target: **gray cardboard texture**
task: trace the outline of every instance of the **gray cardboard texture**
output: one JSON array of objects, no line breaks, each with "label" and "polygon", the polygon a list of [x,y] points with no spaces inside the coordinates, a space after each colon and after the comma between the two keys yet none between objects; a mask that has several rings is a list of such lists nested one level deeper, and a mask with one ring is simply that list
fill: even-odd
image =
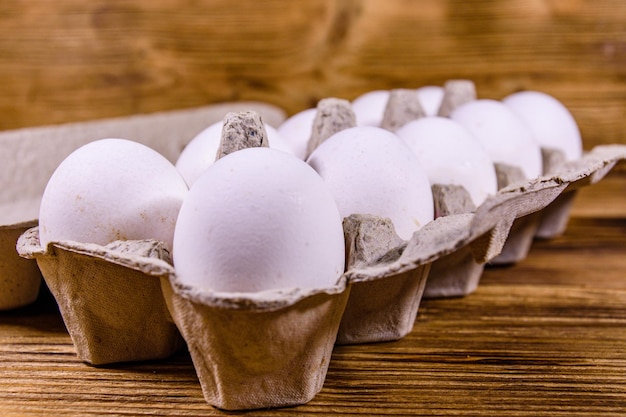
[{"label": "gray cardboard texture", "polygon": [[[216,157],[216,160],[221,158],[233,152],[250,147],[269,147],[269,142],[267,138],[267,133],[261,115],[257,112],[249,111],[243,112],[228,112],[224,118],[224,123],[220,143]],[[253,135],[249,135],[250,130],[257,133]]]},{"label": "gray cardboard texture", "polygon": [[176,292],[174,276],[169,279],[163,278],[163,290],[175,320],[186,341],[207,402],[217,407],[231,410],[285,406],[305,403],[312,399],[322,388],[329,364],[339,325],[349,293],[344,279],[338,284],[345,290],[338,292],[318,292],[304,297],[290,298],[281,309],[257,310],[252,303],[246,304],[249,308],[223,308],[217,303],[203,303],[186,297]]},{"label": "gray cardboard texture", "polygon": [[319,101],[317,105],[317,112],[314,119],[311,136],[308,142],[307,151],[309,155],[322,143],[329,137],[342,130],[356,126],[356,117],[352,109],[350,102],[346,100],[337,98],[326,98]]},{"label": "gray cardboard texture", "polygon": [[36,259],[48,286],[57,301],[63,319],[80,359],[92,365],[98,365],[130,361],[162,359],[172,355],[182,344],[182,339],[168,312],[161,290],[160,279],[145,274],[143,270],[148,266],[152,271],[167,270],[169,255],[162,242],[152,241],[117,241],[105,246],[68,242],[51,243],[47,248],[40,248],[38,237],[38,228],[34,227],[21,236],[18,246],[23,256]]},{"label": "gray cardboard texture", "polygon": [[[387,341],[400,339],[412,330],[430,266],[426,263],[401,273],[379,276],[374,279],[367,277],[362,281],[355,280],[353,284],[337,337],[337,344],[349,344]],[[347,252],[347,270],[374,267],[384,267],[387,263],[396,261],[406,247],[406,243],[396,235],[393,225],[389,219],[371,215],[351,215],[343,221]]]},{"label": "gray cardboard texture", "polygon": [[395,131],[410,121],[416,120],[426,115],[419,100],[417,90],[413,89],[395,89],[390,91],[389,99],[386,106],[381,124],[381,128],[391,131]]},{"label": "gray cardboard texture", "polygon": [[38,267],[35,261],[30,260],[19,257],[16,251],[16,243],[18,239],[32,224],[24,226],[0,229],[0,264],[0,310],[6,310],[21,307],[29,304],[35,301],[39,294],[42,277]]},{"label": "gray cardboard texture", "polygon": [[448,117],[454,109],[465,103],[476,99],[477,97],[475,85],[471,80],[448,80],[444,86],[444,95],[437,115],[443,117]]}]

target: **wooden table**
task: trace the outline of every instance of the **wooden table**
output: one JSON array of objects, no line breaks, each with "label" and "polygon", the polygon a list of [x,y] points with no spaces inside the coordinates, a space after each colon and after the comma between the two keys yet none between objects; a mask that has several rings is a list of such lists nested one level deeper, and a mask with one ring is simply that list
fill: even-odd
[{"label": "wooden table", "polygon": [[[490,415],[494,416],[625,415],[626,409],[626,177],[620,170],[580,193],[568,229],[562,237],[535,243],[527,259],[514,266],[487,269],[476,292],[460,299],[423,300],[413,332],[397,342],[336,347],[323,389],[309,404],[295,408],[255,411],[248,415]],[[93,368],[78,360],[53,299],[45,290],[36,304],[20,310],[0,313],[0,415],[216,415],[227,414],[208,405],[204,400],[189,356],[184,351],[167,361]]]}]

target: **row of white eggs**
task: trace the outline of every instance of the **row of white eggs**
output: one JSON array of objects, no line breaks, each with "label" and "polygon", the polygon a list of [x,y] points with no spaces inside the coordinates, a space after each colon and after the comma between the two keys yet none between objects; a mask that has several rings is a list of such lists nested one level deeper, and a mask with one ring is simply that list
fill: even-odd
[{"label": "row of white eggs", "polygon": [[158,153],[138,143],[120,139],[98,140],[78,149],[62,162],[50,179],[43,196],[39,215],[41,244],[45,247],[49,242],[67,240],[105,245],[111,241],[152,238],[166,242],[172,250],[175,269],[181,282],[221,292],[247,292],[281,288],[321,288],[333,285],[344,271],[345,256],[342,219],[355,212],[390,217],[399,236],[407,241],[418,228],[434,219],[431,183],[464,185],[477,206],[497,189],[494,161],[522,167],[528,179],[541,175],[541,146],[561,149],[569,159],[577,159],[583,153],[578,129],[568,110],[552,97],[538,92],[517,93],[503,100],[473,100],[455,109],[448,119],[433,115],[444,94],[440,87],[428,87],[421,103],[429,116],[410,122],[393,133],[379,128],[389,91],[370,92],[350,103],[358,126],[334,134],[307,156],[306,150],[317,109],[310,109],[292,116],[276,129],[265,125],[271,149],[255,148],[241,150],[215,161],[223,123],[212,125],[193,139],[181,154],[175,166]]}]

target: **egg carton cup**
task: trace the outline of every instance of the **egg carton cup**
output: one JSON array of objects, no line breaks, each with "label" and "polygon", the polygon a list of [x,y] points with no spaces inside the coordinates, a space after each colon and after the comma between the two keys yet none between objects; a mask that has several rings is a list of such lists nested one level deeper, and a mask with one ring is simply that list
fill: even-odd
[{"label": "egg carton cup", "polygon": [[[569,193],[557,196],[554,201],[536,212],[515,219],[510,231],[510,235],[502,249],[501,253],[489,263],[496,265],[506,265],[516,263],[526,258],[531,248],[534,239],[540,235],[545,237],[549,233],[555,234],[558,230],[563,231],[569,215],[573,198],[569,198]],[[528,181],[518,167],[495,163],[495,167],[498,178],[499,189],[505,188],[511,184],[522,183]],[[549,176],[550,173],[556,173],[565,162],[565,155],[562,151],[555,149],[541,148],[544,176]]]},{"label": "egg carton cup", "polygon": [[[482,218],[489,216],[502,219],[500,230],[494,230],[490,238],[497,238],[490,255],[480,258],[474,256],[475,252],[469,247],[465,247],[434,262],[431,268],[423,298],[455,297],[467,295],[476,289],[485,266],[493,262],[494,258],[508,256],[513,259],[528,251],[539,230],[563,233],[575,194],[582,187],[597,183],[619,162],[626,158],[626,145],[601,145],[588,152],[579,160],[571,162],[562,162],[555,166],[551,175],[546,175],[535,180],[513,184],[502,189],[476,209],[476,224],[483,222]],[[506,209],[496,209],[500,205]]]},{"label": "egg carton cup", "polygon": [[576,197],[579,190],[566,190],[551,203],[542,210],[540,220],[534,237],[538,239],[552,239],[563,234],[565,232]]},{"label": "egg carton cup", "polygon": [[[539,191],[532,188],[514,193],[500,194],[491,197],[478,208],[475,207],[467,190],[461,186],[436,184],[432,187],[437,217],[463,213],[475,213],[472,226],[473,233],[465,239],[465,243],[456,250],[436,260],[432,263],[423,297],[428,298],[458,297],[470,294],[477,288],[486,263],[492,259],[501,255],[503,249],[512,242],[516,243],[515,225],[520,223],[516,217],[527,218],[526,213],[538,210],[546,205],[560,193],[560,189],[550,186],[543,186]],[[502,204],[508,209],[496,211]],[[481,229],[486,232],[482,235],[476,231]],[[477,224],[487,225],[478,228]]]},{"label": "egg carton cup", "polygon": [[579,160],[559,163],[555,166],[549,166],[547,170],[552,172],[529,182],[515,182],[499,190],[498,194],[524,191],[530,187],[535,187],[539,184],[547,187],[551,183],[556,183],[564,185],[562,192],[555,196],[554,200],[534,211],[530,211],[523,215],[518,215],[512,227],[510,235],[500,255],[490,261],[491,264],[499,265],[516,263],[524,259],[527,255],[536,237],[551,238],[564,232],[569,218],[569,214],[577,191],[582,187],[597,183],[619,162],[626,158],[626,145],[619,145],[599,145],[583,155]]},{"label": "egg carton cup", "polygon": [[570,213],[574,203],[576,195],[581,187],[593,184],[599,181],[618,163],[625,158],[625,145],[601,145],[584,154],[582,158],[576,161],[566,162],[564,156],[558,151],[543,149],[544,165],[548,167],[548,171],[558,175],[563,175],[572,182],[566,191],[559,196],[556,200],[543,210],[540,224],[535,237],[542,239],[550,239],[565,233]]},{"label": "egg carton cup", "polygon": [[25,222],[27,223],[0,227],[0,252],[6,255],[0,257],[0,310],[9,310],[27,305],[33,303],[37,298],[39,294],[41,285],[42,277],[36,263],[20,257],[16,250],[16,243],[20,235],[30,228],[34,226],[36,222]]},{"label": "egg carton cup", "polygon": [[136,241],[117,241],[105,246],[68,241],[52,242],[45,247],[40,246],[38,226],[26,231],[18,240],[17,249],[22,257],[36,260],[46,283],[58,304],[63,320],[75,347],[78,358],[91,365],[103,365],[122,362],[163,359],[171,355],[184,344],[181,336],[169,313],[162,293],[160,280],[154,276],[169,270],[169,253],[162,242],[152,240]]},{"label": "egg carton cup", "polygon": [[509,235],[499,255],[498,255],[489,262],[490,265],[512,265],[525,259],[529,252],[540,225],[542,217],[542,213],[538,212],[534,212],[516,219],[513,223],[510,230]]},{"label": "egg carton cup", "polygon": [[484,262],[477,260],[471,242],[468,245],[440,258],[432,264],[425,290],[423,295],[423,299],[461,297],[474,292],[477,288],[483,273],[485,266]]},{"label": "egg carton cup", "polygon": [[340,323],[350,291],[347,281],[343,276],[333,287],[316,290],[303,290],[299,289],[267,291],[256,293],[218,293],[183,285],[172,271],[169,277],[162,277],[163,290],[173,317],[187,343],[206,401],[217,408],[234,410],[289,406],[307,403],[322,389]]},{"label": "egg carton cup", "polygon": [[0,309],[11,309],[30,304],[37,298],[41,282],[41,275],[34,260],[26,260],[18,256],[15,250],[16,238],[27,229],[37,224],[41,196],[49,178],[63,159],[80,146],[92,141],[109,137],[131,139],[149,146],[174,162],[188,141],[209,125],[222,119],[228,111],[255,110],[262,114],[268,124],[279,125],[285,117],[284,111],[272,105],[256,102],[232,102],[194,108],[91,121],[19,129],[0,132],[0,237]]},{"label": "egg carton cup", "polygon": [[354,344],[391,341],[401,339],[413,329],[418,309],[434,263],[467,247],[473,257],[479,260],[492,257],[499,249],[508,231],[507,225],[510,221],[485,216],[483,224],[475,225],[475,213],[465,213],[440,217],[415,232],[410,241],[404,241],[397,236],[389,219],[368,215],[353,215],[344,220],[347,245],[348,269],[345,274],[351,286],[350,297],[337,335],[337,344]]},{"label": "egg carton cup", "polygon": [[[424,292],[423,298],[432,298],[451,297],[468,294],[476,289],[484,268],[484,264],[474,256],[473,246],[477,243],[471,242],[469,244],[448,255],[442,257],[433,262]],[[452,214],[471,213],[475,212],[476,208],[469,193],[463,186],[447,184],[433,184],[432,191],[435,209],[435,217],[448,216]],[[504,232],[504,239],[508,233],[508,228],[498,227],[493,231]],[[501,251],[501,246],[496,251]]]}]

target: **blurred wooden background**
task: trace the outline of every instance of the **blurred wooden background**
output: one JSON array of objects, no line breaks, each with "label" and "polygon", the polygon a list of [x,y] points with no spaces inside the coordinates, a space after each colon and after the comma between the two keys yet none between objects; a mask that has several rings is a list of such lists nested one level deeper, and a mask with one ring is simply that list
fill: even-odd
[{"label": "blurred wooden background", "polygon": [[259,100],[273,103],[292,113],[314,105],[322,97],[333,96],[351,99],[371,89],[441,84],[449,78],[469,78],[476,82],[480,97],[499,98],[519,89],[537,89],[554,95],[569,107],[581,126],[587,149],[601,143],[626,143],[626,3],[622,0],[465,0],[308,0],[304,1],[262,0],[54,0],[1,0],[0,5],[0,129],[7,129],[182,108],[233,100]]}]

